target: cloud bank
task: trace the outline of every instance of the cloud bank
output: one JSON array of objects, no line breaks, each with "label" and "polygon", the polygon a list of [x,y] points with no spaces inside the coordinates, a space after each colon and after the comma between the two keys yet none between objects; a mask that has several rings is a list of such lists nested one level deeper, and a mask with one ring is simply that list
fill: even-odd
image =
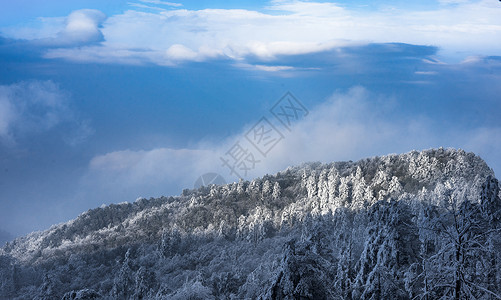
[{"label": "cloud bank", "polygon": [[[365,157],[418,150],[441,146],[460,148],[480,154],[497,172],[501,171],[501,161],[497,154],[501,149],[501,127],[480,128],[465,130],[449,123],[445,129],[442,124],[425,116],[416,115],[411,117],[405,116],[398,117],[398,100],[383,94],[374,93],[361,86],[356,86],[345,92],[336,92],[324,103],[312,109],[307,117],[295,124],[290,132],[275,122],[276,127],[284,133],[284,138],[264,157],[254,150],[256,157],[260,162],[244,177],[248,179],[277,172],[291,165],[296,165],[308,161],[320,161],[325,162],[360,159]],[[235,143],[244,141],[244,135],[254,123],[242,129],[241,134],[230,137],[224,141],[212,145],[204,144],[195,149],[172,149],[164,148],[136,151],[126,150],[113,152],[97,156],[91,160],[87,175],[83,178],[81,197],[109,203],[113,202],[130,201],[140,196],[154,196],[178,194],[183,188],[192,188],[195,181],[200,175],[210,172],[216,172],[223,176],[227,182],[238,181],[237,177],[231,174],[229,168],[223,166],[220,159]],[[242,143],[251,151],[251,145]],[[89,196],[88,191],[97,191]]]},{"label": "cloud bank", "polygon": [[[386,7],[375,10],[364,10],[332,3],[297,1],[274,1],[260,11],[237,9],[209,9],[195,10],[181,9],[179,4],[160,1],[144,1],[133,3],[130,9],[120,14],[113,15],[104,20],[104,14],[94,10],[83,10],[75,11],[65,18],[42,18],[38,27],[52,30],[40,30],[39,34],[23,34],[27,29],[17,28],[3,31],[13,38],[43,39],[47,32],[56,32],[55,37],[45,39],[54,45],[45,54],[45,58],[62,58],[70,60],[107,63],[174,65],[187,61],[197,62],[216,59],[239,61],[254,58],[263,61],[272,61],[279,56],[309,54],[335,49],[345,46],[372,43],[390,43],[395,42],[437,46],[446,54],[463,58],[468,55],[492,55],[500,52],[501,46],[498,42],[501,38],[500,5],[493,1],[484,0],[480,1],[442,1],[442,5],[425,10],[416,10]],[[144,9],[137,7],[146,3],[160,10]],[[166,6],[174,9],[165,10]]]}]

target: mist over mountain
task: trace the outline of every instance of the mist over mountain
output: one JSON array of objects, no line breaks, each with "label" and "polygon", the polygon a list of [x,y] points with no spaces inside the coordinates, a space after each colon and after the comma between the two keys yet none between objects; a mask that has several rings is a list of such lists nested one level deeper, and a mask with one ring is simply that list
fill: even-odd
[{"label": "mist over mountain", "polygon": [[493,172],[479,156],[459,150],[441,148],[365,159],[356,162],[308,163],[257,179],[184,191],[181,196],[144,199],[89,210],[75,219],[9,242],[0,251],[0,299],[390,299],[497,299],[501,293],[501,210],[500,185]]}]

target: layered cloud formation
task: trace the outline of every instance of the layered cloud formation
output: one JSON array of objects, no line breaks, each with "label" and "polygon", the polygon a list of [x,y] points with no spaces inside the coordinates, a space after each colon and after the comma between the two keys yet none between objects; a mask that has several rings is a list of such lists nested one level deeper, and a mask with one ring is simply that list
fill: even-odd
[{"label": "layered cloud formation", "polygon": [[180,9],[181,4],[159,1],[145,1],[130,4],[131,9],[119,14],[109,16],[105,21],[103,14],[95,10],[77,10],[65,18],[41,18],[37,28],[9,30],[4,30],[10,37],[45,41],[53,46],[46,53],[46,58],[61,58],[79,61],[111,63],[175,65],[185,61],[203,61],[215,59],[229,59],[237,62],[251,57],[270,62],[278,56],[316,53],[350,45],[396,42],[439,46],[444,53],[462,56],[477,54],[491,55],[500,52],[501,20],[499,16],[500,5],[493,1],[484,0],[480,1],[442,1],[440,5],[424,10],[411,10],[393,7],[379,7],[377,11],[332,3],[297,1],[275,1],[261,11],[238,9],[208,9],[196,10]]}]

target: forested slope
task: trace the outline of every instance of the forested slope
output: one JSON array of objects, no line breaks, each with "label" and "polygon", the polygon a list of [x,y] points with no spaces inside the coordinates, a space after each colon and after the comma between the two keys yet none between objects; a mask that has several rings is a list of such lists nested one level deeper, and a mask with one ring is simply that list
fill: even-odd
[{"label": "forested slope", "polygon": [[180,196],[145,199],[89,210],[73,220],[10,242],[0,250],[0,299],[260,299],[436,299],[442,297],[446,299],[496,299],[501,293],[501,203],[498,183],[491,169],[479,157],[461,150],[432,150],[364,159],[357,162],[310,163],[288,169],[275,175],[237,183],[186,190]]}]

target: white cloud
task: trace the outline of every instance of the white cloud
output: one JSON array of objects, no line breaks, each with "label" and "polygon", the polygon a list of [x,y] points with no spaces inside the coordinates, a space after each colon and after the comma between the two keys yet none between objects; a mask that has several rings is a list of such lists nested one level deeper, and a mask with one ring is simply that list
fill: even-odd
[{"label": "white cloud", "polygon": [[128,3],[130,6],[142,9],[147,9],[161,11],[165,11],[166,9],[161,7],[151,6],[139,3]]},{"label": "white cloud", "polygon": [[179,44],[176,44],[171,46],[166,50],[165,57],[167,63],[171,62],[188,61],[202,61],[206,59],[206,58],[210,58],[221,57],[223,54],[219,51],[205,46],[201,46],[198,51],[194,51],[189,48]]},{"label": "white cloud", "polygon": [[273,170],[277,171],[291,164],[296,164],[306,161],[321,161],[325,162],[345,160],[354,160],[373,155],[408,151],[414,148],[424,148],[434,146],[429,142],[433,139],[423,140],[423,136],[427,136],[429,132],[428,120],[420,119],[399,119],[392,115],[396,108],[396,102],[389,97],[372,94],[363,87],[354,87],[346,93],[336,93],[324,103],[312,109],[310,113],[303,121],[296,123],[291,132],[271,153],[270,162]]},{"label": "white cloud", "polygon": [[439,0],[439,3],[443,5],[447,5],[462,4],[469,3],[472,1],[468,0]]},{"label": "white cloud", "polygon": [[291,66],[275,66],[259,65],[255,65],[255,67],[257,70],[261,70],[269,72],[274,72],[283,71],[292,70],[295,68]]},{"label": "white cloud", "polygon": [[66,25],[65,29],[61,32],[60,37],[62,39],[67,39],[69,43],[80,42],[84,42],[100,40],[102,38],[102,34],[99,30],[99,26],[101,22],[105,20],[105,15],[101,12],[97,10],[83,9],[84,10],[73,11],[68,17],[66,21]]},{"label": "white cloud", "polygon": [[190,49],[184,46],[179,44],[176,44],[169,47],[166,52],[167,57],[168,57],[174,60],[196,60],[197,56],[197,53]]},{"label": "white cloud", "polygon": [[192,188],[197,177],[206,172],[214,169],[217,165],[218,153],[213,150],[193,149],[180,149],[158,148],[158,149],[134,151],[130,150],[117,151],[94,157],[90,162],[87,174],[82,178],[80,190],[77,194],[77,198],[85,199],[86,205],[89,206],[89,201],[95,201],[94,206],[104,202],[108,203],[112,202],[131,201],[140,196],[148,197],[165,195],[171,193],[179,193],[182,188]]},{"label": "white cloud", "polygon": [[[48,58],[63,58],[77,60],[120,63],[150,63],[169,65],[188,60],[197,61],[223,57],[239,61],[253,55],[263,60],[273,60],[279,55],[293,55],[319,52],[349,45],[373,42],[378,43],[396,42],[438,46],[444,53],[458,55],[462,58],[468,55],[495,55],[501,51],[501,22],[498,2],[483,0],[479,1],[453,1],[455,5],[446,5],[433,9],[417,11],[399,9],[387,10],[383,9],[370,11],[343,7],[336,4],[299,1],[274,1],[262,12],[240,9],[207,9],[199,10],[177,9],[148,12],[130,10],[111,16],[99,27],[104,16],[97,11],[83,10],[74,12],[67,17],[63,27],[59,18],[55,20],[50,18],[40,19],[44,28],[50,24],[52,29],[40,35],[54,34],[54,23],[62,26],[53,41],[72,43],[98,41],[102,33],[103,43],[94,46],[51,50],[46,54]],[[146,3],[176,7],[177,3],[149,0],[137,4]],[[16,31],[9,33],[15,37],[23,37],[21,28]],[[24,35],[34,37],[33,33]]]},{"label": "white cloud", "polygon": [[295,71],[307,70],[311,70],[315,68],[299,68],[291,66],[283,65],[266,65],[241,63],[235,63],[234,66],[243,69],[252,70],[261,72],[262,71],[268,72],[275,75],[286,77],[290,77],[291,73],[290,71],[297,70]]},{"label": "white cloud", "polygon": [[351,19],[349,15],[346,10],[337,4],[333,3],[323,2],[322,3],[316,2],[294,1],[274,1],[271,6],[266,7],[271,10],[288,12],[298,16],[313,17],[311,16],[328,18],[337,17],[345,18],[347,20]]},{"label": "white cloud", "polygon": [[153,4],[169,6],[175,7],[179,7],[183,5],[180,3],[169,2],[156,0],[140,0],[141,2]]},{"label": "white cloud", "polygon": [[65,58],[73,61],[84,62],[111,63],[139,65],[148,62],[154,63],[160,65],[173,65],[173,62],[167,61],[165,54],[160,52],[142,49],[130,49],[106,47],[107,48],[97,47],[92,47],[88,46],[86,47],[80,47],[76,50],[71,48],[61,48],[53,49],[44,56],[47,58]]},{"label": "white cloud", "polygon": [[21,137],[48,131],[63,123],[75,129],[68,133],[68,144],[77,144],[87,138],[93,131],[87,121],[83,121],[76,117],[75,113],[69,106],[69,102],[68,97],[57,85],[50,81],[31,81],[8,85],[0,85],[0,144],[11,146],[15,145],[17,140]]},{"label": "white cloud", "polygon": [[501,150],[501,128],[486,128],[463,130],[452,125],[448,127],[440,126],[434,121],[424,116],[403,116],[396,113],[398,109],[398,101],[387,96],[374,94],[362,87],[355,87],[344,93],[336,93],[323,104],[311,109],[309,115],[295,124],[290,132],[285,129],[271,116],[267,116],[286,137],[272,149],[266,157],[261,156],[245,139],[244,135],[254,123],[244,127],[239,135],[233,136],[217,144],[202,144],[196,149],[171,149],[165,148],[136,151],[127,150],[114,152],[92,158],[82,191],[99,191],[94,194],[97,206],[104,200],[115,202],[134,199],[139,196],[155,196],[179,193],[182,188],[191,188],[198,176],[212,171],[221,174],[228,182],[238,180],[230,172],[229,168],[223,166],[220,157],[226,157],[226,153],[236,142],[253,153],[259,162],[254,169],[247,174],[248,179],[279,171],[291,165],[295,165],[308,161],[321,161],[325,162],[349,160],[356,160],[366,157],[391,153],[397,153],[443,146],[461,148],[478,153],[497,171],[501,171],[501,161],[497,155]]},{"label": "white cloud", "polygon": [[435,71],[415,71],[414,73],[417,75],[436,75],[439,74]]},{"label": "white cloud", "polygon": [[21,28],[6,28],[2,30],[6,35],[16,38],[32,40],[34,43],[46,46],[58,47],[79,46],[85,44],[94,43],[103,40],[103,36],[100,30],[100,25],[106,18],[105,14],[98,10],[90,9],[82,9],[74,11],[64,18],[59,17],[55,18],[40,18],[34,23],[27,27]]}]

